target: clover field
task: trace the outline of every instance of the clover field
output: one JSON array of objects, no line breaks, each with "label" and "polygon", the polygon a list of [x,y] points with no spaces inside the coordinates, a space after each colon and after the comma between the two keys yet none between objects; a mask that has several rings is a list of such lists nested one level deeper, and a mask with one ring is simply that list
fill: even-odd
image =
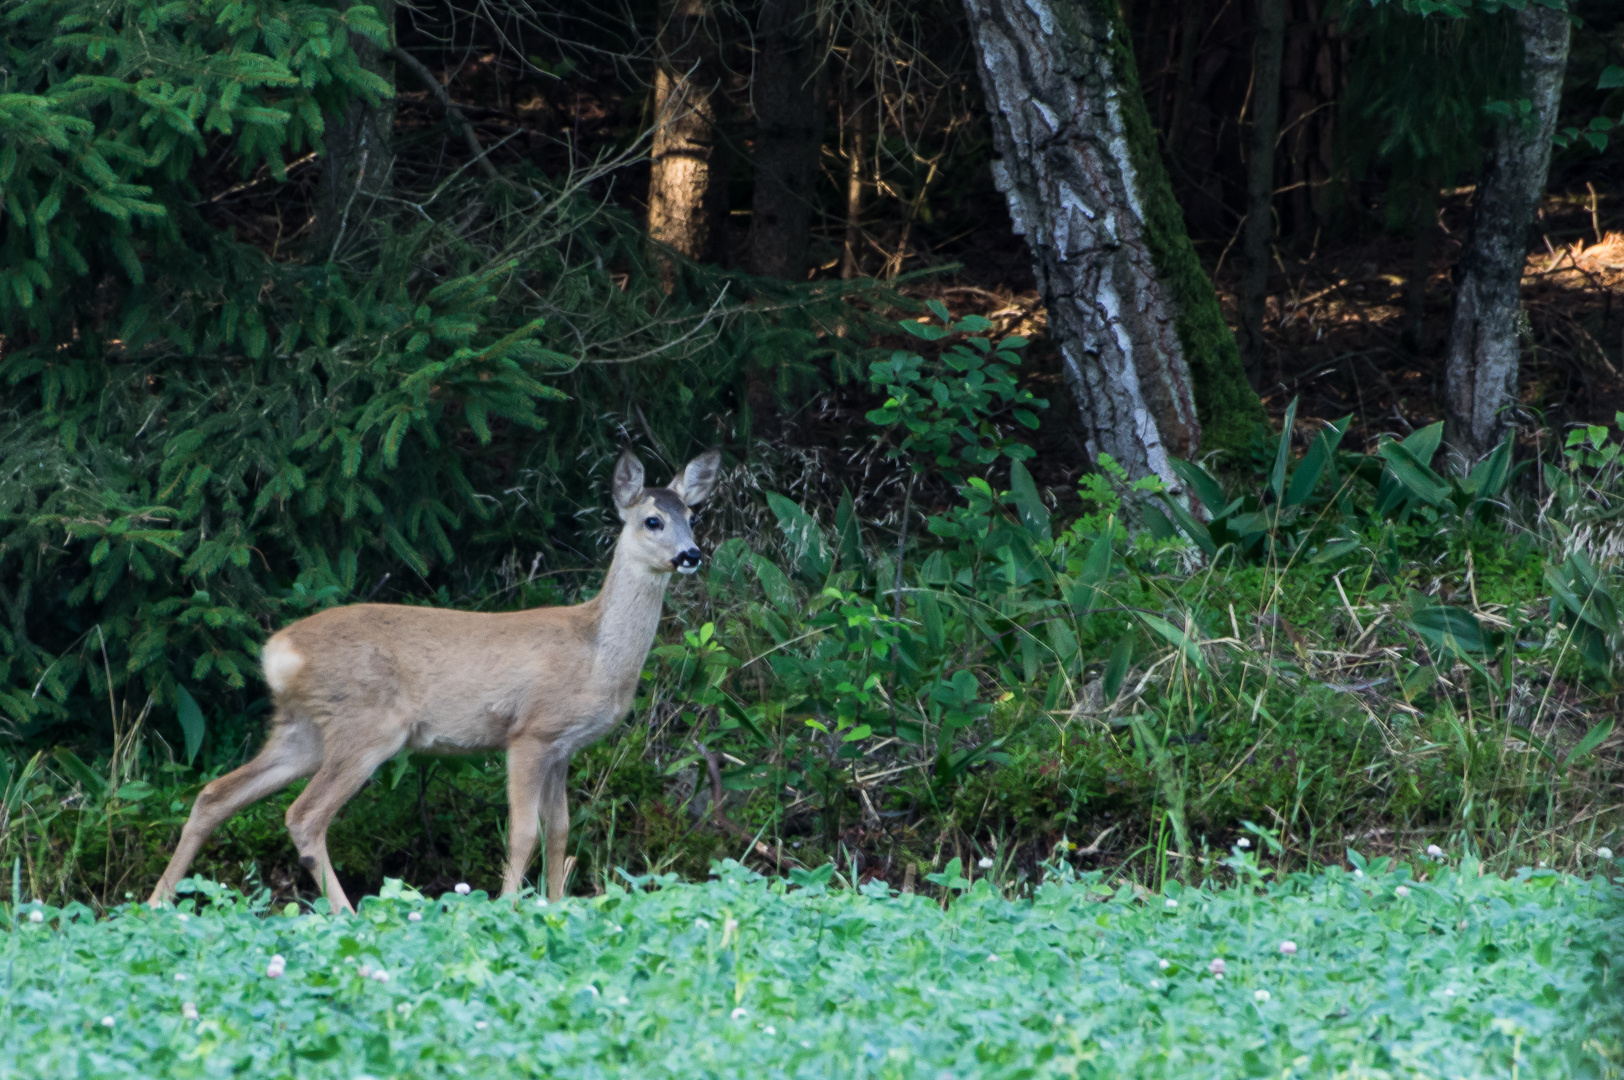
[{"label": "clover field", "polygon": [[1376,859],[1353,874],[1338,867],[1271,880],[1252,853],[1236,850],[1232,885],[1185,889],[1172,880],[1160,896],[1092,874],[1049,881],[1017,900],[951,866],[940,884],[956,895],[949,906],[876,883],[844,889],[828,865],[789,884],[725,862],[706,885],[631,878],[598,897],[547,904],[451,894],[432,900],[394,882],[350,919],[280,911],[204,881],[175,910],[125,906],[98,920],[84,906],[12,908],[0,937],[0,1077],[365,1077],[1174,1076],[1611,1077],[1624,1075],[1624,888],[1612,881],[1529,869],[1509,878],[1483,873],[1477,861],[1417,868]]}]

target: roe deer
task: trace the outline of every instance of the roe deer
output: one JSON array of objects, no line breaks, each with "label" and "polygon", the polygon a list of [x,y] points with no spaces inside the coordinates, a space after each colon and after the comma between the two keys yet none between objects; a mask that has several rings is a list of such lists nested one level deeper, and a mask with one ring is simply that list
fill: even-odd
[{"label": "roe deer", "polygon": [[305,776],[312,780],[287,810],[286,822],[302,864],[320,884],[333,911],[353,911],[329,861],[325,838],[331,820],[379,766],[405,748],[434,754],[506,749],[511,822],[503,894],[519,889],[544,819],[548,898],[561,899],[566,878],[567,770],[574,751],[606,734],[629,708],[658,625],[671,572],[695,572],[702,558],[690,532],[691,509],[711,493],[721,458],[715,449],[691,461],[667,488],[644,488],[644,467],[629,450],[621,455],[613,475],[613,498],[624,524],[601,591],[585,604],[494,614],[383,604],[360,604],[326,610],[293,623],[271,637],[262,651],[263,672],[273,694],[275,714],[265,747],[251,762],[202,788],[150,904],[168,900],[209,833],[235,812]]}]

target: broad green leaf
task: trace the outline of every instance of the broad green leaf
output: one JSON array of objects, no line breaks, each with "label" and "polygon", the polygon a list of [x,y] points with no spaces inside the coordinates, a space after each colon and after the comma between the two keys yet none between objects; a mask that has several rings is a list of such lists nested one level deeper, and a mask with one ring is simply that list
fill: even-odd
[{"label": "broad green leaf", "polygon": [[187,765],[193,764],[205,735],[205,719],[198,704],[191,694],[184,686],[177,682],[177,718],[183,732]]},{"label": "broad green leaf", "polygon": [[1036,540],[1047,540],[1051,538],[1049,511],[1043,502],[1030,473],[1021,461],[1012,461],[1010,466],[1011,476],[1011,492],[1022,524]]},{"label": "broad green leaf", "polygon": [[1488,652],[1488,642],[1476,617],[1464,608],[1440,605],[1421,609],[1413,613],[1406,623],[1420,635],[1430,647],[1443,651],[1446,655],[1462,658],[1468,655],[1478,655]]},{"label": "broad green leaf", "polygon": [[1593,726],[1566,757],[1563,763],[1564,768],[1571,767],[1584,759],[1611,736],[1616,720],[1612,717],[1608,717]]}]

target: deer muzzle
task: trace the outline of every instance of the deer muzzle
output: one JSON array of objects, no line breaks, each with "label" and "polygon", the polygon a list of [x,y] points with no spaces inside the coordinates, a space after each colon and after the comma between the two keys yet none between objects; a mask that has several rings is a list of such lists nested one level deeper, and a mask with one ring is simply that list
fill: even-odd
[{"label": "deer muzzle", "polygon": [[694,573],[702,563],[702,554],[698,548],[689,548],[671,559],[672,566],[678,573],[689,574]]}]

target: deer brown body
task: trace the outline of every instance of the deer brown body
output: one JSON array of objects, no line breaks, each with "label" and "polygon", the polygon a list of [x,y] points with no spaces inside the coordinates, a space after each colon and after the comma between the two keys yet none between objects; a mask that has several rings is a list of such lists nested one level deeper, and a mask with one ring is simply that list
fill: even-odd
[{"label": "deer brown body", "polygon": [[503,893],[519,889],[544,821],[548,896],[563,896],[568,818],[566,779],[573,752],[607,733],[628,710],[656,631],[670,574],[695,570],[701,558],[689,531],[689,509],[710,493],[720,461],[714,450],[690,463],[669,488],[644,488],[642,466],[628,452],[615,470],[615,501],[625,523],[601,592],[582,605],[493,614],[382,604],[361,604],[327,610],[285,627],[266,643],[261,661],[277,709],[265,747],[252,761],[203,788],[150,903],[168,900],[202,844],[218,825],[244,807],[306,776],[312,780],[287,811],[286,822],[302,863],[320,883],[334,911],[350,908],[325,850],[327,829],[334,816],[380,765],[404,750],[451,754],[506,749],[511,823]]}]

